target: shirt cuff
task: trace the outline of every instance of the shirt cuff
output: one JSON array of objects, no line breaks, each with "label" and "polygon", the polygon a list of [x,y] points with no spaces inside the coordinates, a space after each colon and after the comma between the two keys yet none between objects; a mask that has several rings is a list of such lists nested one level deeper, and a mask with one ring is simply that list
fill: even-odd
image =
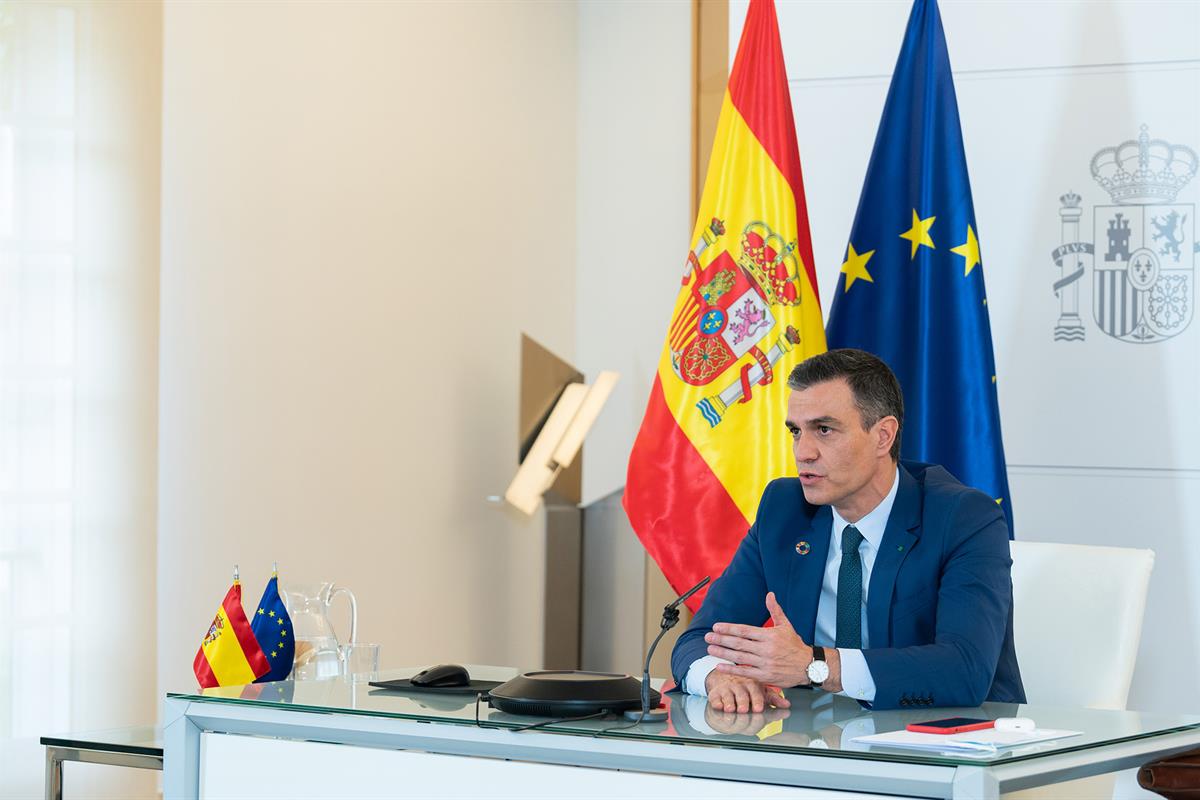
[{"label": "shirt cuff", "polygon": [[694,696],[689,694],[683,698],[686,720],[696,732],[707,736],[718,735],[717,731],[708,724],[706,719],[707,699],[702,696]]},{"label": "shirt cuff", "polygon": [[875,733],[875,719],[868,715],[863,717],[852,719],[844,724],[841,740],[841,750],[867,751],[871,750],[870,745],[853,741],[857,738],[871,735]]},{"label": "shirt cuff", "polygon": [[[714,669],[716,665],[722,663],[731,664],[731,661],[709,655],[705,655],[691,664],[685,678],[683,689],[688,694],[707,697],[706,680],[710,672]],[[872,698],[874,694],[874,686],[872,682]]]},{"label": "shirt cuff", "polygon": [[867,703],[873,703],[876,693],[876,686],[861,650],[838,648],[841,665],[841,678],[842,690],[839,694]]}]

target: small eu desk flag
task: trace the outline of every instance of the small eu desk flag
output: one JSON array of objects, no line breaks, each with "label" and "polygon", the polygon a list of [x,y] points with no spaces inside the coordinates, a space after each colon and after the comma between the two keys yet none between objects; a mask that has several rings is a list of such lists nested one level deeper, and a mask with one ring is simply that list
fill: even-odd
[{"label": "small eu desk flag", "polygon": [[278,578],[277,571],[272,574],[254,614],[251,626],[254,636],[270,664],[270,671],[257,678],[255,682],[260,683],[286,680],[292,669],[295,649],[293,625],[278,591]]},{"label": "small eu desk flag", "polygon": [[904,458],[940,464],[966,484],[988,493],[1003,507],[1011,533],[1012,518],[998,407],[995,366],[981,254],[947,46],[936,0],[915,0],[883,112],[829,318],[826,337],[830,348],[854,347],[874,353],[886,361],[900,379],[906,404],[901,449]]}]

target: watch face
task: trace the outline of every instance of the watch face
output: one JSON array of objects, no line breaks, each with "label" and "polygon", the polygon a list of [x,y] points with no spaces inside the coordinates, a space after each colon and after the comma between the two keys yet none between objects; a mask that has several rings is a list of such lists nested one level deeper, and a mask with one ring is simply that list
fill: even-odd
[{"label": "watch face", "polygon": [[807,674],[811,683],[818,684],[823,682],[829,677],[829,667],[826,661],[820,660],[814,660],[807,668]]}]

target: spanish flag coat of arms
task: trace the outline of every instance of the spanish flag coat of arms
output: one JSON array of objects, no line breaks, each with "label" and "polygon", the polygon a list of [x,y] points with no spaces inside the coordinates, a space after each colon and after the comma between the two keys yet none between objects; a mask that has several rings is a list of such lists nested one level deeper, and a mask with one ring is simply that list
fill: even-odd
[{"label": "spanish flag coat of arms", "polygon": [[[773,0],[752,0],[723,102],[692,241],[643,422],[630,457],[624,503],[633,528],[674,589],[681,593],[706,575],[720,575],[746,531],[767,482],[796,472],[784,423],[788,393],[786,378],[793,365],[825,348],[797,141]],[[704,594],[696,593],[687,604],[697,610]]]},{"label": "spanish flag coat of arms", "polygon": [[194,659],[193,669],[201,688],[249,684],[271,671],[271,665],[258,642],[242,607],[242,593],[240,581],[236,578],[219,607]]}]

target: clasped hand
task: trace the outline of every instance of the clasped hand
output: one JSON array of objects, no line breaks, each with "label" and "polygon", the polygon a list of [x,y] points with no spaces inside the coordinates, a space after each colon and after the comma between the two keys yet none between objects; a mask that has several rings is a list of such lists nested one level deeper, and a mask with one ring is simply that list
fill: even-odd
[{"label": "clasped hand", "polygon": [[[740,711],[761,711],[763,699],[778,707],[786,707],[787,702],[777,688],[808,684],[807,666],[813,659],[812,649],[795,631],[772,591],[766,595],[766,604],[774,627],[760,627],[729,623],[716,623],[705,638],[708,654],[734,662],[730,664],[718,664],[714,671],[729,680],[714,681],[715,675],[710,676],[709,701],[719,709],[728,704]],[[763,694],[763,686],[773,690]]]}]

